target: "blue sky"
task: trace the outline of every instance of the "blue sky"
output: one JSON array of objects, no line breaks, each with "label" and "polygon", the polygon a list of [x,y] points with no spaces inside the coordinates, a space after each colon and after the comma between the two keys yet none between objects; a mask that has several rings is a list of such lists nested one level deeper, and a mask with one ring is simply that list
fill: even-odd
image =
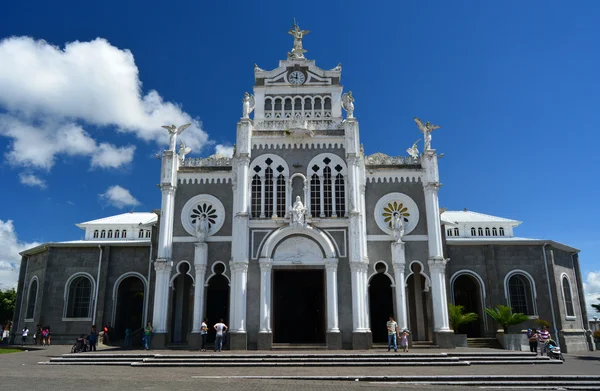
[{"label": "blue sky", "polygon": [[[295,16],[301,27],[312,31],[304,40],[307,56],[325,69],[343,63],[342,85],[352,91],[366,153],[402,154],[420,135],[411,118],[416,116],[443,126],[433,134],[433,146],[442,153],[440,206],[450,209],[468,209],[524,221],[515,234],[526,237],[552,239],[581,249],[582,273],[600,272],[600,262],[593,251],[600,245],[595,220],[589,217],[597,204],[599,156],[593,150],[600,138],[595,128],[599,122],[600,29],[597,22],[600,6],[598,2],[518,1],[390,1],[367,7],[363,1],[337,2],[136,2],[24,1],[4,4],[0,23],[0,119],[0,173],[4,190],[0,210],[4,239],[15,241],[15,249],[36,242],[78,239],[84,233],[73,224],[132,209],[147,211],[161,206],[158,188],[159,162],[154,156],[164,146],[159,125],[192,118],[195,129],[189,136],[196,155],[211,155],[217,145],[232,146],[243,93],[252,89],[254,63],[265,69],[274,69],[290,48],[293,40],[287,33]],[[114,185],[126,189],[133,199],[122,193],[115,197],[128,205],[116,209],[107,190]],[[600,275],[591,275],[587,291],[600,296]],[[94,61],[81,61],[80,53],[88,53]],[[135,93],[138,80],[142,85],[140,94]],[[56,72],[62,81],[55,85]],[[0,261],[10,261],[5,253]]]}]

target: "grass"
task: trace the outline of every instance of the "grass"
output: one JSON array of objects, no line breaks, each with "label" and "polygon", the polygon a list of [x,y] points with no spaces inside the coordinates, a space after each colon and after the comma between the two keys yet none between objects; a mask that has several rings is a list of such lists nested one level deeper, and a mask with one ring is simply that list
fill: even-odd
[{"label": "grass", "polygon": [[4,354],[13,353],[22,352],[22,350],[21,349],[9,348],[0,348],[0,354]]}]

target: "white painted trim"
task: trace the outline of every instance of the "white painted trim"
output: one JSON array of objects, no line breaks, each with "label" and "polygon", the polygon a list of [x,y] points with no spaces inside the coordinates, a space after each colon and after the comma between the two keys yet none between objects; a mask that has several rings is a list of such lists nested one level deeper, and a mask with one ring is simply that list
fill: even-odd
[{"label": "white painted trim", "polygon": [[[564,309],[565,319],[570,321],[571,320],[576,320],[577,318],[575,314],[575,306],[573,298],[573,294],[572,283],[569,277],[566,273],[563,272],[560,276],[561,286],[561,293]],[[564,283],[564,278],[566,278],[569,285],[569,288],[571,296],[571,301],[573,309],[573,314],[575,315],[568,315],[567,307],[566,303],[566,299],[564,295],[564,288],[563,281]]]},{"label": "white painted trim", "polygon": [[65,284],[63,301],[63,319],[74,319],[78,320],[83,319],[87,319],[92,320],[92,317],[88,315],[88,318],[67,318],[68,306],[68,300],[70,285],[75,278],[80,277],[86,277],[90,280],[91,284],[90,300],[89,305],[88,314],[90,315],[93,310],[93,303],[95,299],[96,283],[94,277],[90,274],[86,272],[76,272],[70,276],[67,280]]},{"label": "white painted trim", "polygon": [[366,173],[366,183],[417,183],[422,181],[422,173],[419,171],[412,171],[395,169],[393,170],[377,170],[377,171],[367,168]]},{"label": "white painted trim", "polygon": [[284,151],[285,150],[309,150],[320,149],[327,150],[344,148],[344,143],[343,138],[332,136],[314,136],[306,141],[301,141],[288,136],[272,135],[267,136],[261,135],[260,137],[254,136],[251,138],[252,150],[257,149],[268,149]]},{"label": "white painted trim", "polygon": [[176,268],[176,272],[171,278],[169,282],[169,286],[174,290],[175,288],[173,284],[174,280],[179,276],[182,274],[179,269],[180,267],[183,263],[187,263],[189,267],[187,272],[185,274],[191,277],[192,281],[192,286],[195,286],[195,279],[193,275],[189,272],[192,270],[190,262],[186,260],[182,260],[177,263]]},{"label": "white painted trim", "polygon": [[[333,244],[335,245],[337,252],[339,258],[343,258],[347,257],[347,233],[346,235],[347,230],[345,229],[330,229],[328,230],[323,230],[330,238]],[[344,251],[340,251],[340,248],[338,244],[330,233],[331,232],[342,232],[343,234],[343,243],[342,250]]]},{"label": "white painted trim", "polygon": [[454,299],[455,293],[454,285],[457,278],[463,275],[468,275],[474,277],[478,281],[480,289],[481,306],[482,312],[482,316],[484,324],[484,330],[487,330],[487,318],[485,310],[486,306],[486,290],[485,283],[478,273],[468,269],[463,269],[456,272],[450,277],[451,300],[454,305],[455,303]]},{"label": "white painted trim", "polygon": [[504,279],[504,283],[505,299],[508,306],[512,308],[510,301],[509,289],[508,282],[513,275],[520,274],[529,280],[530,284],[530,287],[532,291],[532,300],[533,300],[532,304],[534,313],[532,314],[525,314],[532,316],[538,316],[537,305],[537,292],[535,284],[535,281],[531,275],[527,272],[523,270],[519,269],[515,269],[506,274]]},{"label": "white painted trim", "polygon": [[[251,259],[254,260],[258,259],[260,254],[260,249],[272,230],[262,230],[258,229],[260,230],[252,230],[251,233],[251,249],[252,253],[251,255]],[[258,246],[259,247],[255,247],[254,234],[256,233],[266,233],[266,234],[262,239]]]},{"label": "white painted trim", "polygon": [[[382,260],[379,260],[372,265],[372,267],[374,271],[371,275],[368,276],[367,283],[367,289],[370,285],[370,282],[373,277],[378,274],[382,274],[386,275],[389,279],[391,283],[391,287],[395,289],[395,281],[393,277],[388,273],[389,269],[387,264],[388,263]],[[376,269],[376,265],[379,263],[383,263],[385,267],[385,271],[382,273],[378,273]]]},{"label": "white painted trim", "polygon": [[[191,236],[174,236],[173,238],[173,242],[177,242],[194,243],[198,241],[197,237]],[[206,238],[206,242],[231,242],[232,240],[232,236],[210,236]]]},{"label": "white painted trim", "polygon": [[[177,176],[178,178],[178,184],[186,185],[187,184],[231,184],[232,177],[232,173],[228,170],[229,171],[197,172],[185,172],[179,171]],[[186,169],[193,168],[195,167],[186,167]],[[202,168],[201,166],[196,168]]]},{"label": "white painted trim", "polygon": [[212,264],[211,269],[211,274],[207,277],[205,281],[204,286],[207,287],[209,286],[209,282],[211,278],[217,275],[218,274],[214,271],[214,267],[218,264],[222,264],[224,267],[223,273],[220,275],[222,275],[228,280],[229,284],[230,287],[231,285],[231,279],[227,276],[226,271],[227,273],[227,265],[222,261],[217,261]]},{"label": "white painted trim", "polygon": [[[135,277],[139,278],[143,282],[144,290],[144,298],[142,318],[142,322],[146,319],[146,315],[147,308],[146,304],[148,299],[149,290],[148,283],[147,279],[140,273],[136,272],[127,272],[120,275],[113,285],[112,301],[112,314],[111,318],[112,322],[112,326],[116,324],[116,310],[118,297],[118,288],[121,282],[125,279],[129,277]],[[143,322],[141,327],[145,327]]]},{"label": "white painted trim", "polygon": [[[382,241],[386,241],[390,242],[394,241],[394,237],[391,235],[367,235],[367,241],[373,241],[371,242]],[[402,241],[406,242],[417,241],[427,241],[428,239],[428,235],[407,235],[402,237]]]},{"label": "white painted trim", "polygon": [[[35,316],[37,307],[37,296],[38,298],[40,284],[39,279],[37,276],[33,276],[30,281],[28,287],[27,292],[26,305],[24,318],[24,322],[30,322],[34,321]],[[28,313],[31,286],[34,280],[35,281],[37,282],[35,301],[34,302],[33,317],[31,318],[27,318],[27,311]]]}]

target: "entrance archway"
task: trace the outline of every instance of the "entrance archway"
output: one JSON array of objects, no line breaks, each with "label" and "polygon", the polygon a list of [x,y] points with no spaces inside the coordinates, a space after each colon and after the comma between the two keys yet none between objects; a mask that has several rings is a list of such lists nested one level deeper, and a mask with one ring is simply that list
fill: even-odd
[{"label": "entrance archway", "polygon": [[129,328],[133,331],[143,327],[144,297],[145,288],[144,283],[138,276],[130,276],[125,278],[118,283],[116,298],[116,306],[114,328],[115,335],[117,339],[122,339],[125,335],[125,330]]},{"label": "entrance archway", "polygon": [[385,325],[390,315],[394,313],[393,308],[393,300],[392,283],[389,277],[385,273],[386,270],[385,265],[380,262],[376,266],[377,273],[370,279],[369,286],[369,310],[371,330],[374,343],[387,343],[387,330]]},{"label": "entrance archway", "polygon": [[194,292],[193,281],[189,273],[190,266],[187,262],[183,262],[178,265],[178,274],[172,279],[171,312],[171,343],[186,343],[188,332],[191,332],[192,326]]},{"label": "entrance archway", "polygon": [[215,341],[215,333],[213,327],[222,318],[225,324],[229,326],[229,299],[230,291],[229,280],[224,276],[225,265],[219,262],[214,265],[213,270],[215,274],[209,279],[206,294],[206,316],[209,329],[207,341],[211,343]]},{"label": "entrance archway", "polygon": [[430,326],[430,300],[429,281],[422,272],[422,265],[418,262],[414,262],[409,266],[412,272],[407,279],[406,285],[410,327],[414,341],[428,341],[432,340],[432,330]]},{"label": "entrance archway", "polygon": [[454,304],[464,306],[465,313],[472,312],[478,314],[478,318],[476,321],[459,326],[458,333],[467,334],[467,337],[474,338],[482,336],[482,320],[484,316],[482,313],[482,303],[480,283],[472,276],[468,274],[462,274],[455,278],[453,282]]}]

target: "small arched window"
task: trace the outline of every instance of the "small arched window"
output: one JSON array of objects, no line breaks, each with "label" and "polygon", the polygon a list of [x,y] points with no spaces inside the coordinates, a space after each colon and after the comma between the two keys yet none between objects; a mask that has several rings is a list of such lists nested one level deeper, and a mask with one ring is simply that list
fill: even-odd
[{"label": "small arched window", "polygon": [[483,236],[483,228],[479,227],[478,230],[478,236]]},{"label": "small arched window", "polygon": [[90,314],[92,294],[92,284],[89,278],[84,276],[80,276],[73,279],[70,283],[68,288],[67,305],[67,311],[66,316],[69,318],[89,318]]},{"label": "small arched window", "polygon": [[562,279],[562,283],[563,297],[565,307],[566,317],[575,317],[574,307],[572,297],[571,285],[569,280],[565,274]]},{"label": "small arched window", "polygon": [[476,236],[476,230],[473,226],[471,229],[471,236]]},{"label": "small arched window", "polygon": [[108,230],[108,238],[112,238],[113,236],[113,232],[112,230]]},{"label": "small arched window", "polygon": [[499,230],[499,235],[501,236],[505,236],[505,232],[503,227],[500,227]]},{"label": "small arched window", "polygon": [[115,238],[119,238],[120,236],[120,232],[119,230],[115,230],[114,236]]},{"label": "small arched window", "polygon": [[449,237],[453,236],[452,233],[452,229],[447,229],[447,236]]},{"label": "small arched window", "polygon": [[104,238],[106,237],[106,233],[105,230],[102,230],[101,233],[100,238]]},{"label": "small arched window", "polygon": [[27,304],[26,319],[33,319],[35,315],[35,310],[37,298],[38,288],[38,282],[37,278],[33,278],[30,284]]},{"label": "small arched window", "polygon": [[265,111],[271,111],[272,109],[272,100],[268,98],[268,99],[265,100]]},{"label": "small arched window", "polygon": [[459,228],[454,228],[454,236],[458,237],[459,235]]},{"label": "small arched window", "polygon": [[307,111],[313,110],[312,109],[312,103],[311,99],[307,97],[304,101],[304,110]]},{"label": "small arched window", "polygon": [[139,230],[138,238],[143,238],[144,236],[144,230],[142,229]]},{"label": "small arched window", "polygon": [[523,313],[527,315],[534,315],[532,289],[531,284],[528,278],[521,274],[515,274],[510,277],[508,284],[509,294],[509,305],[513,310],[514,313]]},{"label": "small arched window", "polygon": [[294,101],[294,110],[297,112],[302,111],[302,99],[300,98],[296,98]]},{"label": "small arched window", "polygon": [[313,174],[311,178],[310,186],[311,198],[311,215],[316,217],[320,215],[320,199],[321,201],[320,192],[320,179],[317,174]]},{"label": "small arched window", "polygon": [[93,234],[93,238],[98,238],[99,236],[99,231],[97,230],[95,230]]},{"label": "small arched window", "polygon": [[321,110],[322,108],[321,98],[315,98],[315,102],[314,107],[315,110]]},{"label": "small arched window", "polygon": [[497,228],[495,227],[493,227],[492,230],[492,236],[498,236]]},{"label": "small arched window", "polygon": [[486,236],[490,236],[491,235],[490,230],[489,226],[488,228],[487,226],[485,229],[485,234]]},{"label": "small arched window", "polygon": [[251,213],[252,217],[256,218],[260,217],[261,211],[261,181],[260,177],[257,173],[252,179],[251,188]]},{"label": "small arched window", "polygon": [[292,99],[290,98],[286,98],[284,104],[284,110],[287,111],[291,111],[292,109]]},{"label": "small arched window", "polygon": [[264,204],[265,202],[264,215],[267,217],[271,218],[274,212],[273,207],[273,185],[274,187],[273,178],[273,170],[270,166],[265,169],[264,186]]},{"label": "small arched window", "polygon": [[126,238],[127,234],[126,233],[127,231],[126,230],[122,230],[121,238],[122,236],[122,238]]},{"label": "small arched window", "polygon": [[145,232],[145,236],[146,238],[150,238],[151,236],[151,230],[146,230]]}]

